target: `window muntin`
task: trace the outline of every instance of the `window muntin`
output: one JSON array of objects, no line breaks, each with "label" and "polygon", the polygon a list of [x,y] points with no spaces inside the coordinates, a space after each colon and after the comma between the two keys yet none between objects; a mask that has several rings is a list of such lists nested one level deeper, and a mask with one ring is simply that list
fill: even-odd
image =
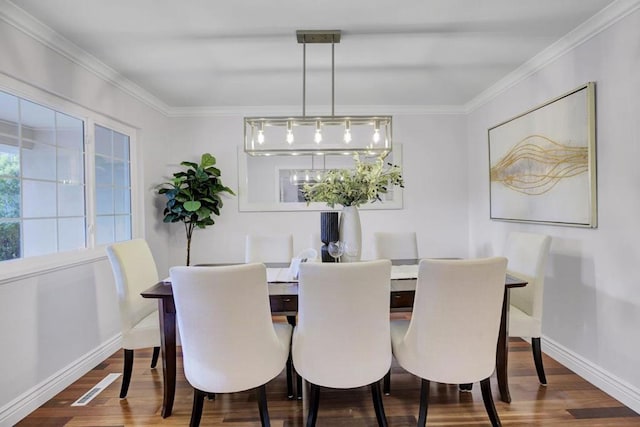
[{"label": "window muntin", "polygon": [[[0,261],[73,250],[132,238],[132,226],[130,162],[131,139],[117,126],[119,133],[108,126],[94,126],[92,119],[86,121],[10,94],[0,91]],[[85,127],[87,123],[96,130],[95,149],[85,141]],[[92,237],[87,230],[95,232]],[[88,189],[87,182],[93,183]],[[93,223],[94,227],[86,226]]]},{"label": "window muntin", "polygon": [[131,239],[132,233],[132,228],[130,164],[130,140],[129,136],[97,124],[94,131],[95,135],[96,200],[96,244],[104,244]]}]

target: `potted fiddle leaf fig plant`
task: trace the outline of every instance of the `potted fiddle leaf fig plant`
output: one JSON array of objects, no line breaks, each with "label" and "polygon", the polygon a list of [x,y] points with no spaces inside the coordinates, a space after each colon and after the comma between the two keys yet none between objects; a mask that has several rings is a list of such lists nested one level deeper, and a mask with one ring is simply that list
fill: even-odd
[{"label": "potted fiddle leaf fig plant", "polygon": [[187,161],[181,163],[186,169],[173,174],[173,179],[160,185],[158,193],[166,197],[166,206],[163,212],[164,217],[163,222],[168,223],[183,222],[185,227],[187,242],[187,251],[186,266],[190,265],[190,253],[192,234],[196,227],[202,229],[215,223],[213,215],[220,216],[220,210],[223,206],[222,193],[236,195],[231,189],[223,185],[221,181],[221,171],[215,167],[216,159],[210,153],[206,153],[201,156],[200,164]]}]

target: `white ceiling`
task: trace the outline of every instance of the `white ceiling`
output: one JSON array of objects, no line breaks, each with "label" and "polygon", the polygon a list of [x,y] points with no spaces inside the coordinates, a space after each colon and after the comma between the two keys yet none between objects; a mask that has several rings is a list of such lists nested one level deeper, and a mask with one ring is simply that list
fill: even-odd
[{"label": "white ceiling", "polygon": [[[302,106],[302,46],[296,42],[295,30],[342,29],[342,40],[335,48],[335,92],[336,114],[341,114],[340,106],[462,106],[610,4],[612,0],[239,0],[222,1],[200,0],[11,0],[14,4],[124,77],[170,108],[233,108],[241,106],[298,106]],[[313,44],[307,46],[307,105],[326,106],[330,113],[331,63],[330,45]]]}]

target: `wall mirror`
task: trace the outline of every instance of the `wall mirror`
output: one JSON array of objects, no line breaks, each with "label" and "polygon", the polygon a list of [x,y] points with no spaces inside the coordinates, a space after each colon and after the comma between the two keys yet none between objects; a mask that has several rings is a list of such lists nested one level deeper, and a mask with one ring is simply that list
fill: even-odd
[{"label": "wall mirror", "polygon": [[[242,147],[238,147],[239,210],[248,212],[265,211],[300,211],[304,210],[319,211],[331,210],[326,204],[318,202],[307,205],[300,192],[304,183],[314,183],[323,170],[341,168],[352,168],[354,163],[352,155],[310,155],[288,156],[250,156],[245,153]],[[395,187],[386,194],[382,202],[369,203],[362,205],[359,209],[399,209],[403,207],[402,188]],[[394,144],[391,153],[387,156],[386,161],[402,166],[402,149],[401,144]],[[335,210],[340,210],[341,206],[336,206]]]}]

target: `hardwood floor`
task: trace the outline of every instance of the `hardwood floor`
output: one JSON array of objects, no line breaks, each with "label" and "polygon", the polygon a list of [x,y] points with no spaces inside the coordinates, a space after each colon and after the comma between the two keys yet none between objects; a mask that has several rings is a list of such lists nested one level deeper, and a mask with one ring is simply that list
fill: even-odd
[{"label": "hardwood floor", "polygon": [[[163,420],[159,415],[162,402],[162,378],[160,361],[157,369],[150,369],[151,349],[136,351],[133,375],[128,397],[122,400],[118,396],[122,379],[116,380],[85,407],[69,406],[108,374],[121,372],[123,364],[122,351],[118,351],[79,380],[20,422],[17,426],[153,426],[157,425],[180,426],[188,425],[191,413],[192,390],[182,374],[181,358],[178,363],[178,379],[173,416]],[[497,410],[504,426],[640,426],[640,416],[564,367],[545,355],[544,361],[548,382],[548,387],[539,386],[529,344],[519,339],[511,339],[509,359],[509,373],[512,404],[501,403],[494,377],[492,385]],[[475,384],[472,393],[461,393],[455,385],[432,384],[427,426],[490,426],[482,401],[479,384]],[[318,420],[318,427],[365,427],[377,425],[369,391],[367,387],[354,390],[322,390]],[[214,401],[205,401],[201,426],[247,427],[261,425],[254,393],[244,392],[227,395],[218,395]],[[390,427],[416,426],[420,381],[394,364],[392,371],[392,394],[383,398]],[[306,418],[302,401],[291,401],[286,399],[286,379],[283,373],[266,386],[272,427],[302,427]]]}]

